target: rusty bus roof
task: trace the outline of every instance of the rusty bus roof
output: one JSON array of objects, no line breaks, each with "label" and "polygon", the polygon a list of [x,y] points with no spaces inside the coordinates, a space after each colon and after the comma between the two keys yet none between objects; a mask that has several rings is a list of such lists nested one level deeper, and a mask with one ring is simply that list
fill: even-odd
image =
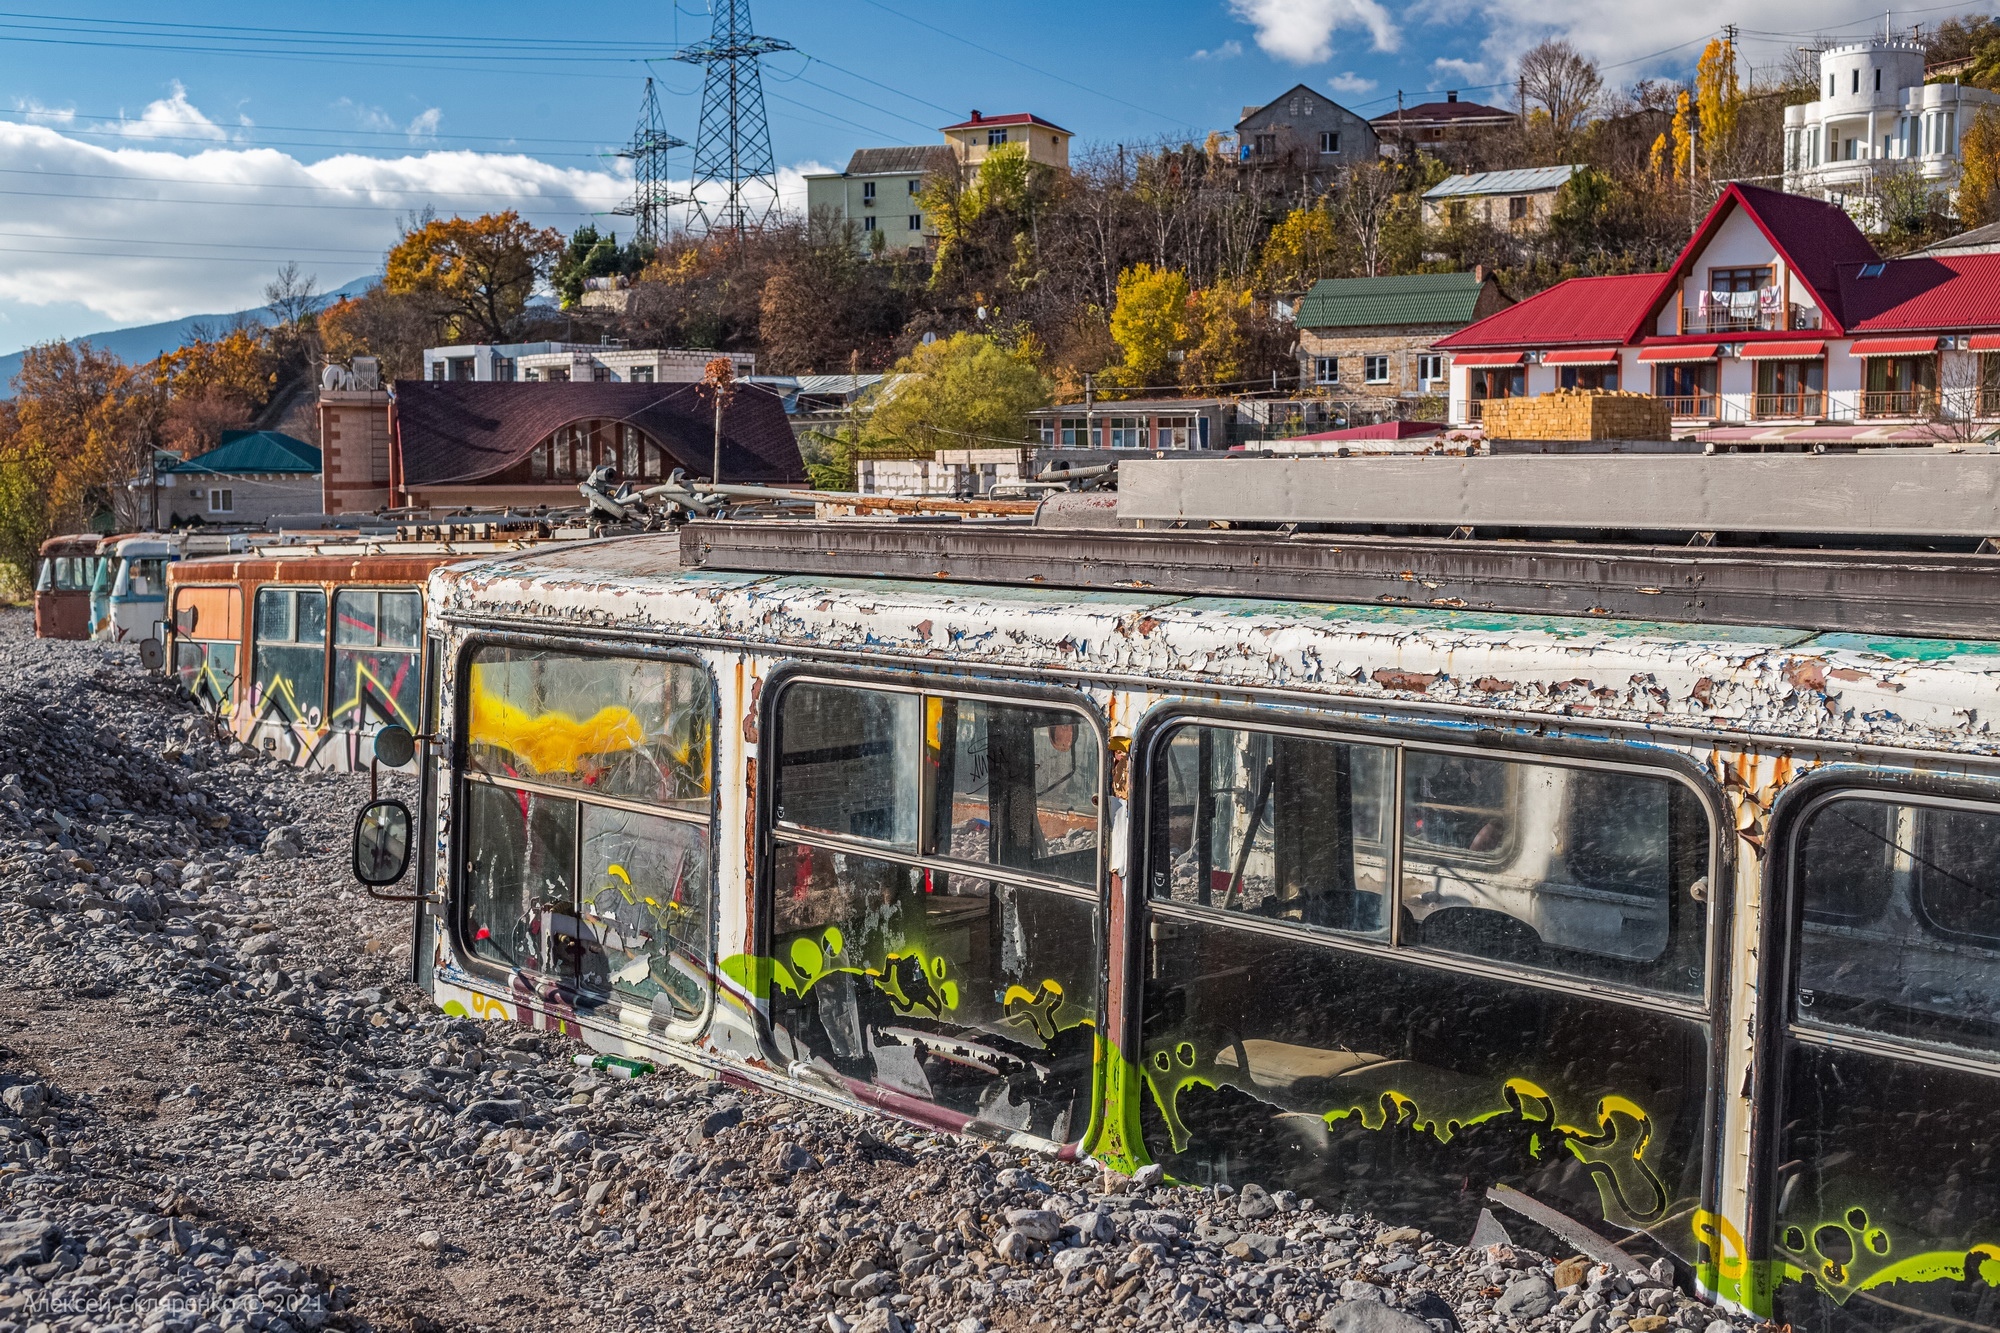
[{"label": "rusty bus roof", "polygon": [[438,570],[430,579],[431,605],[447,621],[615,639],[622,636],[791,650],[868,665],[1054,673],[1083,687],[1135,682],[1178,692],[1247,691],[1340,701],[1355,708],[1415,705],[1703,732],[1753,734],[1830,744],[2000,755],[1987,718],[2000,715],[2000,643],[1775,626],[1695,624],[1662,620],[1180,593],[1139,588],[1008,586],[919,577],[864,577],[688,567],[674,536],[662,534],[532,550]]}]

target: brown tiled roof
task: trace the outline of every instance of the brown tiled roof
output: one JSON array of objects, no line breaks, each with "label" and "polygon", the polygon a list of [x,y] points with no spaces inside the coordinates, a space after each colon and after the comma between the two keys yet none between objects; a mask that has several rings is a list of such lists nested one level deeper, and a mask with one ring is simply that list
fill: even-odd
[{"label": "brown tiled roof", "polygon": [[1401,113],[1392,112],[1373,118],[1369,123],[1378,129],[1393,129],[1400,123],[1405,129],[1419,125],[1472,120],[1482,121],[1513,120],[1516,114],[1503,108],[1471,102],[1452,101],[1448,102],[1431,102],[1405,108]]},{"label": "brown tiled roof", "polygon": [[[473,482],[511,468],[558,428],[586,421],[611,421],[632,425],[660,444],[691,475],[707,476],[712,466],[713,407],[695,384],[603,382],[573,383],[523,383],[400,381],[395,386],[395,418],[404,482],[408,487]],[[804,464],[778,397],[761,386],[743,385],[724,411],[723,479],[735,482],[794,482],[804,480]]]}]

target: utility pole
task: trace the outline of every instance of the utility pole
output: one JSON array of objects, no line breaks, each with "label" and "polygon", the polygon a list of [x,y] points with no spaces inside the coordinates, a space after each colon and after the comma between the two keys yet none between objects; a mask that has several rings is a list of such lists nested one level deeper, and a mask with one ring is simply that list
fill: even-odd
[{"label": "utility pole", "polygon": [[1094,426],[1094,376],[1087,372],[1084,377],[1084,398],[1086,428],[1085,447],[1096,448],[1096,434]]},{"label": "utility pole", "polygon": [[[777,202],[776,172],[761,86],[760,57],[794,48],[789,42],[753,34],[747,0],[715,0],[711,36],[678,52],[675,60],[705,66],[701,115],[695,150],[693,180],[696,210],[709,234],[724,232],[740,237],[744,231],[762,225]],[[699,198],[701,185],[722,185],[725,198],[712,215],[709,203]],[[746,193],[759,196],[759,202],[746,201]]]}]

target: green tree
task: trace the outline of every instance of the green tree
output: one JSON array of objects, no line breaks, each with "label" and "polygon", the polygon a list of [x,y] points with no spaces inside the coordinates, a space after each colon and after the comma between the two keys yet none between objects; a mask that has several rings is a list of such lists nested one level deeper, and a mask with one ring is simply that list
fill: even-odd
[{"label": "green tree", "polygon": [[967,332],[916,347],[892,367],[892,378],[880,389],[863,438],[863,447],[896,443],[911,449],[977,448],[1028,439],[1027,413],[1050,402],[1049,384],[1024,351],[1005,346],[994,337]]},{"label": "green tree", "polygon": [[1117,282],[1117,300],[1110,319],[1110,330],[1124,357],[1121,365],[1106,370],[1106,383],[1128,387],[1161,385],[1170,381],[1174,353],[1184,351],[1190,339],[1189,310],[1190,289],[1186,274],[1174,269],[1158,269],[1142,262],[1122,272]]},{"label": "green tree", "polygon": [[1269,294],[1302,295],[1321,279],[1335,277],[1350,272],[1353,266],[1352,251],[1332,214],[1324,207],[1316,204],[1294,209],[1271,230],[1259,255],[1255,281],[1258,289]]}]

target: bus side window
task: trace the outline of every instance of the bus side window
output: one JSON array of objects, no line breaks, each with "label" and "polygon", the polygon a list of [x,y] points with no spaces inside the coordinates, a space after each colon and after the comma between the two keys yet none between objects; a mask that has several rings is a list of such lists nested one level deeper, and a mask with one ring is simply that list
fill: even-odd
[{"label": "bus side window", "polygon": [[2000,809],[1955,807],[1840,797],[1812,812],[1800,833],[1795,871],[1804,901],[1795,1005],[1799,1022],[2000,1052]]},{"label": "bus side window", "polygon": [[1469,755],[1407,752],[1402,800],[1405,835],[1402,893],[1406,942],[1452,953],[1680,994],[1702,994],[1706,952],[1705,888],[1710,844],[1708,819],[1699,799],[1685,783],[1654,774]]},{"label": "bus side window", "polygon": [[1166,870],[1151,886],[1155,898],[1362,934],[1387,935],[1387,916],[1382,907],[1389,853],[1381,822],[1390,770],[1387,748],[1224,727],[1189,726],[1176,729],[1165,746]]}]

